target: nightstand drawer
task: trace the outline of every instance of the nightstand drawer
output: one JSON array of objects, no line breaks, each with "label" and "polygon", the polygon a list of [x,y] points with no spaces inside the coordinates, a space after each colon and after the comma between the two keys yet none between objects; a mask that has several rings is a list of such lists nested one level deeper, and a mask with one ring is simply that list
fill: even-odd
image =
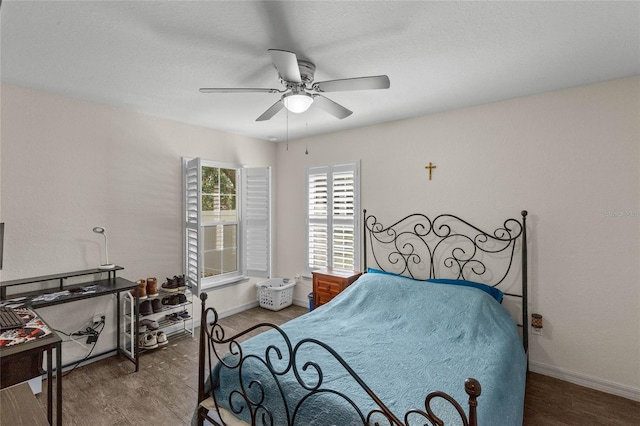
[{"label": "nightstand drawer", "polygon": [[316,295],[313,300],[316,307],[320,306],[332,300],[335,295],[329,294],[330,293],[317,292]]},{"label": "nightstand drawer", "polygon": [[333,297],[340,293],[341,289],[340,284],[335,282],[329,281],[325,279],[319,278],[316,283],[316,291],[320,293],[325,293]]},{"label": "nightstand drawer", "polygon": [[340,269],[334,269],[328,268],[313,272],[313,304],[315,308],[329,302],[343,290],[357,279],[362,274],[359,272]]}]

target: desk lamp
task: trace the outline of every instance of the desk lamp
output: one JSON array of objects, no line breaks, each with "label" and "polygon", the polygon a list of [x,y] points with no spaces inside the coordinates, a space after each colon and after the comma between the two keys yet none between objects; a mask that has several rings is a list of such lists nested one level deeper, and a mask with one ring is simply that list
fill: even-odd
[{"label": "desk lamp", "polygon": [[98,226],[93,228],[93,232],[96,233],[101,234],[104,236],[105,246],[105,263],[99,266],[98,268],[101,269],[111,269],[115,268],[115,264],[110,264],[108,258],[108,254],[107,239],[106,232],[105,228],[101,226]]}]

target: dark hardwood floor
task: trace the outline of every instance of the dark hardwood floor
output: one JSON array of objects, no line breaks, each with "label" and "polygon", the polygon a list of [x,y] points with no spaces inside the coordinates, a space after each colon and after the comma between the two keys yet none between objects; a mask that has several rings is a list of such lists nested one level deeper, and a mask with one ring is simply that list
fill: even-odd
[{"label": "dark hardwood floor", "polygon": [[[169,345],[146,353],[141,356],[139,373],[133,374],[133,364],[121,357],[114,356],[77,369],[63,378],[63,424],[89,426],[116,425],[135,425],[174,426],[189,425],[196,404],[197,386],[197,359],[198,351],[197,338],[184,337],[170,341]],[[534,373],[530,373],[527,379],[524,420],[525,426],[563,426],[568,425],[599,426],[640,425],[640,403],[586,388]],[[240,331],[257,322],[269,322],[281,324],[308,311],[303,307],[293,306],[277,312],[256,308],[222,319],[221,322],[228,331]],[[46,409],[46,392],[37,396],[41,405]]]}]

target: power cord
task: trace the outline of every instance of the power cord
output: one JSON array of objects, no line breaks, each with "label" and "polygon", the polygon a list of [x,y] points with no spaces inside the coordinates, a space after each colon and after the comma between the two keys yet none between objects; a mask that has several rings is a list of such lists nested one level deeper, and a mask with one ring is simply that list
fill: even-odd
[{"label": "power cord", "polygon": [[87,344],[91,344],[96,342],[99,335],[99,332],[95,329],[93,328],[105,323],[101,322],[99,323],[98,323],[92,327],[88,327],[83,331],[79,331],[74,333],[73,332],[71,336],[87,336],[87,340],[86,342]]},{"label": "power cord", "polygon": [[84,349],[88,349],[88,347],[83,343],[78,340],[75,335],[77,333],[72,333],[70,334],[58,329],[54,329],[52,330],[58,333],[66,336],[70,338],[67,340],[63,340],[63,343],[71,342],[75,343]]},{"label": "power cord", "polygon": [[80,330],[70,334],[57,330],[53,330],[71,338],[66,341],[73,341],[86,349],[88,347],[74,338],[76,337],[87,337],[86,343],[92,345],[87,355],[83,358],[75,363],[71,369],[65,373],[64,372],[62,378],[70,374],[82,363],[91,357],[99,337],[105,327],[105,319],[104,315],[99,322],[95,323],[91,326],[86,327],[84,330]]}]

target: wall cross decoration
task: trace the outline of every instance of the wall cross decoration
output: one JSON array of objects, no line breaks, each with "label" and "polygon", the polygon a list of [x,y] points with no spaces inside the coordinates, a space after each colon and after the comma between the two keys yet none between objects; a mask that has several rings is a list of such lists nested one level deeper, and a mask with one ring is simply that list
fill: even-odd
[{"label": "wall cross decoration", "polygon": [[432,180],[432,171],[437,167],[431,163],[433,162],[429,162],[429,165],[424,168],[429,170],[429,180]]}]

